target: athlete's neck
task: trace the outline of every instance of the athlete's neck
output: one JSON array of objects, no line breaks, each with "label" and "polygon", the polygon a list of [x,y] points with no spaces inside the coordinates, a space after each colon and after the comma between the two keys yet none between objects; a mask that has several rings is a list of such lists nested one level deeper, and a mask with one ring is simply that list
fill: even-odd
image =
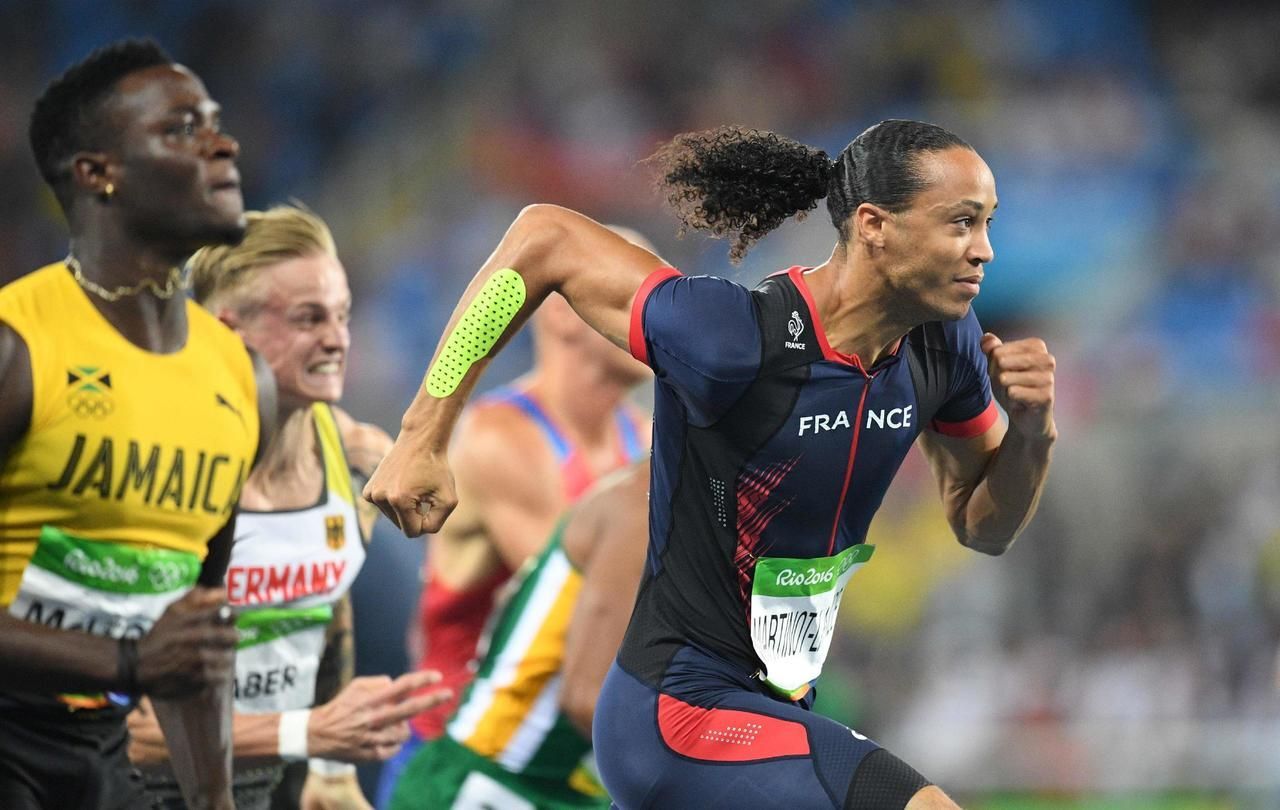
[{"label": "athlete's neck", "polygon": [[260,511],[301,508],[314,503],[319,497],[323,476],[318,444],[315,436],[314,417],[309,405],[281,411],[276,432],[249,476],[240,500],[246,508]]},{"label": "athlete's neck", "polygon": [[[149,290],[122,296],[117,301],[110,301],[86,287],[85,294],[93,305],[125,339],[145,350],[157,353],[171,353],[184,348],[187,337],[186,297],[181,291],[167,299],[158,297]],[[72,237],[70,252],[78,263],[83,278],[110,291],[123,287],[132,287],[149,278],[163,289],[173,267],[181,263],[184,257],[165,251],[138,245],[125,239]]]},{"label": "athlete's neck", "polygon": [[899,310],[894,305],[894,294],[885,285],[881,276],[872,271],[868,263],[851,260],[849,253],[838,245],[831,257],[823,264],[805,273],[804,280],[817,307],[829,345],[836,351],[857,356],[867,368],[892,352],[902,337],[917,324],[911,314]]},{"label": "athlete's neck", "polygon": [[603,364],[573,353],[540,356],[534,370],[524,378],[527,389],[557,424],[570,434],[570,438],[587,452],[615,451],[619,439],[616,432],[615,412],[627,394],[630,384]]}]

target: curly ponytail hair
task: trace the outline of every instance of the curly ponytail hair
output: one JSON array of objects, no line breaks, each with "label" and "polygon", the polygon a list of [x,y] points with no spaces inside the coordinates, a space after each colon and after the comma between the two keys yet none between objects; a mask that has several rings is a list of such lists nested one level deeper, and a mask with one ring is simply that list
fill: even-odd
[{"label": "curly ponytail hair", "polygon": [[801,218],[825,196],[833,166],[826,153],[771,132],[730,126],[678,135],[647,159],[661,170],[658,183],[681,221],[681,235],[691,228],[708,231],[715,237],[732,237],[729,258],[736,265],[753,243],[795,214]]},{"label": "curly ponytail hair", "polygon": [[955,147],[972,148],[955,134],[933,124],[903,120],[885,120],[864,131],[831,162],[825,152],[768,131],[729,126],[679,135],[658,149],[647,161],[660,169],[658,183],[681,222],[681,235],[691,228],[707,231],[715,237],[732,237],[729,258],[736,265],[755,242],[792,216],[801,219],[825,196],[830,217],[843,242],[848,241],[847,220],[862,202],[871,202],[891,212],[903,211],[927,183],[916,165],[915,155]]}]

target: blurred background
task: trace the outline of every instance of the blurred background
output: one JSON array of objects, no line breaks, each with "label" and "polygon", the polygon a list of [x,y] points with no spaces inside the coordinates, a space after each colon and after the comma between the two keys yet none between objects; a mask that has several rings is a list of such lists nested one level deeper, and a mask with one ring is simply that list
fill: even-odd
[{"label": "blurred background", "polygon": [[[1280,808],[1280,80],[1280,6],[1102,0],[815,0],[636,2],[477,0],[280,2],[5,0],[0,6],[0,272],[4,281],[65,255],[65,228],[31,161],[25,130],[32,102],[49,79],[93,48],[123,35],[151,35],[203,78],[240,143],[246,202],[256,208],[296,197],[332,224],[356,299],[347,409],[394,432],[456,299],[521,206],[537,201],[561,203],[644,232],[684,272],[726,275],[748,284],[781,267],[823,262],[835,239],[824,209],[769,236],[734,270],[723,243],[683,236],[638,162],[675,132],[732,123],[768,128],[835,153],[867,126],[889,116],[941,123],[971,142],[994,169],[1001,204],[993,238],[997,256],[975,307],[985,326],[1003,337],[1043,336],[1057,357],[1059,446],[1040,514],[1018,544],[999,560],[964,552],[948,533],[924,462],[909,458],[873,530],[877,559],[854,579],[818,705],[887,745],[972,808]],[[404,667],[404,623],[416,597],[422,548],[383,526],[357,588],[361,670],[397,672]],[[516,340],[484,380],[491,388],[529,364],[528,341]]]}]

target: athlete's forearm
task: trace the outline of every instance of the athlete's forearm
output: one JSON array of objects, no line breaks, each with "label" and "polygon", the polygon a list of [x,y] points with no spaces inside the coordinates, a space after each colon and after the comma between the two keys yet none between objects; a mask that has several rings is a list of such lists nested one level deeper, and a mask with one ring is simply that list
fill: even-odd
[{"label": "athlete's forearm", "polygon": [[188,806],[194,810],[206,808],[234,808],[231,792],[232,722],[232,691],[229,683],[224,687],[208,688],[190,698],[183,700],[152,699],[152,704],[165,737],[173,770]]},{"label": "athlete's forearm", "polygon": [[417,395],[403,417],[400,435],[364,489],[365,498],[376,504],[409,538],[439,531],[458,502],[447,457],[447,444],[466,400],[491,357],[510,339],[544,298],[554,290],[562,294],[581,318],[602,335],[625,347],[627,341],[632,301],[645,279],[661,264],[657,257],[580,214],[553,206],[532,206],[521,213],[467,289],[452,316]]},{"label": "athlete's forearm", "polygon": [[0,610],[0,662],[0,689],[7,691],[72,692],[91,692],[109,690],[124,690],[134,686],[120,683],[119,642],[108,638],[52,628],[15,618]]},{"label": "athlete's forearm", "polygon": [[456,306],[433,355],[423,384],[403,417],[400,437],[417,435],[423,449],[443,454],[461,409],[489,361],[523,325],[544,298],[556,288],[552,261],[548,261],[549,245],[555,239],[554,224],[534,206],[521,212],[464,292]]},{"label": "athlete's forearm", "polygon": [[968,547],[987,554],[998,555],[1008,548],[1027,525],[1035,512],[1048,474],[1056,434],[1028,439],[1015,429],[1009,429],[966,505],[963,542]]},{"label": "athlete's forearm", "polygon": [[233,718],[233,754],[236,761],[255,760],[279,762],[279,729],[280,717],[279,713],[254,714],[244,714],[236,713]]},{"label": "athlete's forearm", "polygon": [[552,205],[532,205],[522,211],[466,290],[454,312],[433,357],[425,384],[402,420],[402,430],[430,437],[424,448],[442,452],[461,407],[491,357],[499,351],[549,293],[559,292],[590,326],[619,345],[626,348],[632,299],[643,280],[662,263],[656,256],[581,214]]}]

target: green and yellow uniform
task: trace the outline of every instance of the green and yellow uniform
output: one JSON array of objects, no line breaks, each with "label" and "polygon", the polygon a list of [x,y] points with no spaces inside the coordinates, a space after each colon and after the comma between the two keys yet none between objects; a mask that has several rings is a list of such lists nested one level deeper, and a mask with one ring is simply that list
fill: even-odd
[{"label": "green and yellow uniform", "polygon": [[531,559],[513,581],[514,590],[498,607],[482,649],[478,671],[446,727],[446,735],[425,744],[405,768],[393,797],[392,810],[415,808],[469,808],[487,805],[522,810],[561,808],[608,807],[609,802],[593,773],[590,741],[573,726],[558,708],[567,631],[581,587],[581,576],[563,552],[561,524],[542,553]]},{"label": "green and yellow uniform", "polygon": [[[44,267],[0,289],[0,320],[22,338],[31,357],[32,405],[28,430],[0,463],[0,607],[15,617],[61,629],[115,637],[144,635],[167,606],[195,584],[209,542],[230,517],[256,451],[259,435],[257,394],[252,362],[240,338],[193,302],[186,302],[188,333],[184,346],[171,354],[149,352],[128,341],[100,314],[62,262]],[[124,709],[103,695],[53,696],[34,686],[28,693],[0,695],[0,725],[48,721],[59,726],[121,726]]]}]

